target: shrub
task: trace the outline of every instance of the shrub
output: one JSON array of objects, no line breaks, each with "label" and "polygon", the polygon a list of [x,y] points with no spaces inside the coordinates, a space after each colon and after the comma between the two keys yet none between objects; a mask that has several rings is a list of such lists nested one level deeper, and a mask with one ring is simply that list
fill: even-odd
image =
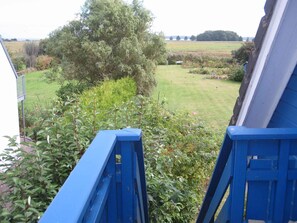
[{"label": "shrub", "polygon": [[13,64],[16,71],[21,71],[25,69],[26,69],[26,65],[25,58],[24,56],[13,55],[11,58]]},{"label": "shrub", "polygon": [[35,66],[37,70],[45,70],[50,68],[51,64],[52,60],[53,62],[53,57],[52,57],[45,55],[41,55],[37,57],[36,60],[36,64]]},{"label": "shrub", "polygon": [[175,65],[176,63],[176,61],[183,61],[184,57],[183,55],[179,54],[169,54],[167,57],[168,65]]},{"label": "shrub", "polygon": [[228,79],[233,81],[240,82],[242,81],[245,73],[244,74],[244,70],[242,66],[238,66],[234,67],[231,71],[231,72],[228,78]]},{"label": "shrub", "polygon": [[[65,84],[67,85],[62,85],[56,92],[56,94],[61,101],[65,103],[67,101],[69,101],[69,99],[73,99],[77,97],[75,96],[78,95],[82,93],[82,92],[90,87],[87,83],[81,83],[69,82]],[[55,74],[53,73],[52,73],[50,74]],[[55,77],[54,77],[52,78],[57,78]],[[47,78],[49,78],[48,76]]]},{"label": "shrub", "polygon": [[236,59],[239,64],[243,64],[248,61],[249,57],[249,56],[253,50],[255,46],[254,47],[254,42],[246,42],[242,44],[242,45],[238,50],[232,51],[232,55],[234,59]]}]

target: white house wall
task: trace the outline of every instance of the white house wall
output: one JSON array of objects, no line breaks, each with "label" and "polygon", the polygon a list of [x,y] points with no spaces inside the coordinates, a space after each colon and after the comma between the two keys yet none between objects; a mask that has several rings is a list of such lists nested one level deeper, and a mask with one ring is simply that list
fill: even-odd
[{"label": "white house wall", "polygon": [[6,148],[8,144],[8,140],[2,136],[14,136],[19,135],[19,128],[18,111],[17,94],[17,90],[16,77],[14,71],[11,66],[10,62],[6,55],[4,47],[0,42],[0,153]]}]

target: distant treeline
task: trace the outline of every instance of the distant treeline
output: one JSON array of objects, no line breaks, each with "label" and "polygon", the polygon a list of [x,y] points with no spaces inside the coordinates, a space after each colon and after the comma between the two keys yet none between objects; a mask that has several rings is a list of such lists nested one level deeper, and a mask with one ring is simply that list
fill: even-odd
[{"label": "distant treeline", "polygon": [[169,37],[170,40],[178,40],[176,41],[182,40],[201,41],[241,41],[244,39],[236,33],[232,31],[229,31],[217,30],[215,31],[206,31],[203,33],[196,36],[195,35],[189,36],[191,37],[186,36],[182,37],[180,36],[176,36],[175,38],[172,36]]},{"label": "distant treeline", "polygon": [[10,42],[19,41],[15,38],[10,38],[12,39],[3,38],[5,39],[1,39],[6,42]]}]

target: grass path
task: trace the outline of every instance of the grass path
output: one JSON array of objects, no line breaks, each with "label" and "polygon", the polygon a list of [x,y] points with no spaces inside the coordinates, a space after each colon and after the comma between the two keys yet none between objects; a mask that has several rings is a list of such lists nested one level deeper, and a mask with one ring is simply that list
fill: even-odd
[{"label": "grass path", "polygon": [[197,75],[188,73],[188,69],[184,69],[180,66],[172,66],[159,66],[158,68],[156,77],[158,82],[158,85],[154,92],[154,98],[166,98],[168,108],[172,110],[185,110],[200,116],[206,123],[220,130],[225,129],[228,124],[231,117],[234,104],[238,95],[239,83],[231,82],[232,81],[205,79],[202,75]]}]

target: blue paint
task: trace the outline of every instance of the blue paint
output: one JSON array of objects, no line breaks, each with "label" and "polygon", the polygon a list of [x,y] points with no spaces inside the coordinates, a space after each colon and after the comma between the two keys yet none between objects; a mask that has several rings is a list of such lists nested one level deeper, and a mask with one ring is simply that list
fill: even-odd
[{"label": "blue paint", "polygon": [[297,114],[297,64],[291,76],[291,77],[276,108],[268,125],[268,128],[296,128],[297,126],[297,118],[296,120]]},{"label": "blue paint", "polygon": [[[114,131],[100,131],[95,138],[54,199],[40,220],[40,223],[71,222],[148,222],[148,209],[143,157],[141,138],[141,131],[137,129],[125,129]],[[120,162],[116,162],[116,157],[120,155]]]},{"label": "blue paint", "polygon": [[[197,222],[229,222],[234,223],[247,222],[250,220],[257,220],[267,222],[282,222],[297,221],[297,135],[297,129],[284,129],[280,128],[270,129],[251,129],[243,127],[229,127],[214,170],[212,178],[198,217]],[[228,197],[226,201],[220,199],[224,196]],[[218,211],[219,205],[223,207]],[[225,189],[230,186],[230,191]],[[215,220],[215,216],[218,216]],[[232,172],[229,174],[225,173]]]}]

